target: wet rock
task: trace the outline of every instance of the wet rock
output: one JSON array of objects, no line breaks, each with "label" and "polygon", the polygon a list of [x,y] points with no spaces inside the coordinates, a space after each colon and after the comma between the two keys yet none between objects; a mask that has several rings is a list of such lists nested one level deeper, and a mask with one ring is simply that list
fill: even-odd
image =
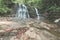
[{"label": "wet rock", "polygon": [[[44,22],[40,21],[38,21],[35,19],[28,19],[30,20],[22,21],[17,21],[19,22],[15,21],[17,22],[10,21],[6,22],[8,21],[3,21],[3,24],[0,23],[1,25],[0,26],[2,29],[11,28],[16,28],[23,27],[21,28],[26,27],[28,27],[30,29],[28,30],[24,33],[21,35],[20,39],[15,39],[16,36],[10,36],[10,33],[9,35],[10,37],[3,38],[2,40],[4,39],[5,40],[7,39],[8,40],[57,40],[58,38],[49,32],[45,30],[36,29],[39,28],[44,28],[49,29],[47,30],[53,29],[57,27],[55,24],[48,24]],[[1,22],[2,22],[2,21],[1,20]],[[14,32],[15,32],[15,31],[14,30]],[[8,39],[8,38],[9,38],[10,39]]]}]

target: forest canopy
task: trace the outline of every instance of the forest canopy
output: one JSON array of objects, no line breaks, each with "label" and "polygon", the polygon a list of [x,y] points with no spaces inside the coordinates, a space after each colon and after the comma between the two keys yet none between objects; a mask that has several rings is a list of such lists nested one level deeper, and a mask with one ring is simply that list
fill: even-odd
[{"label": "forest canopy", "polygon": [[60,0],[0,0],[0,13],[4,13],[11,12],[12,9],[11,9],[13,2],[14,4],[18,3],[25,4],[32,7],[36,7],[44,12],[44,11],[49,12],[53,11],[54,12],[59,12],[60,10]]}]

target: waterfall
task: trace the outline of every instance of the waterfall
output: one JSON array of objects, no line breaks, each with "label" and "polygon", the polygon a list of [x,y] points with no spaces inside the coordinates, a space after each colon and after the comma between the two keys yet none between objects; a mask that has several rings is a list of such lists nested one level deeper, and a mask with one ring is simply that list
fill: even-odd
[{"label": "waterfall", "polygon": [[38,14],[38,10],[39,9],[35,8],[36,13],[38,21],[40,19],[39,12]]},{"label": "waterfall", "polygon": [[[31,18],[30,17],[30,16],[28,12],[27,6],[24,4],[22,4],[18,3],[17,13],[16,14],[16,18],[19,19],[23,20]],[[38,12],[38,10],[39,9],[35,8],[36,16],[37,14],[37,19],[40,20],[40,16]]]},{"label": "waterfall", "polygon": [[24,19],[22,20],[29,18],[30,18],[27,7],[26,5],[22,4],[19,3],[18,5],[17,14],[16,12],[16,17],[19,19]]}]

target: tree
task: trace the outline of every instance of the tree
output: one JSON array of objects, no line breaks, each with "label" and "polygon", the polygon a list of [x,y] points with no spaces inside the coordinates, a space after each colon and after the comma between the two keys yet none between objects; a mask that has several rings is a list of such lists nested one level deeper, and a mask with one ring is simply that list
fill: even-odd
[{"label": "tree", "polygon": [[9,12],[7,11],[11,11],[11,5],[9,5],[13,3],[12,2],[11,0],[0,0],[0,14],[3,14]]}]

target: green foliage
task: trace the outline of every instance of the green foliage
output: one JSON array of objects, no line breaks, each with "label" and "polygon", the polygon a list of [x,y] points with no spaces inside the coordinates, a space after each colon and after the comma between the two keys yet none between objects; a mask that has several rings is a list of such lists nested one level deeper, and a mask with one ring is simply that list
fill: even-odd
[{"label": "green foliage", "polygon": [[58,11],[56,12],[60,11],[60,0],[0,0],[0,12],[3,13],[8,13],[6,12],[11,11],[10,5],[12,7],[10,4],[15,3],[15,4],[18,3],[25,4],[31,7],[35,7],[43,11],[43,12],[46,11],[46,12],[49,11],[49,12],[54,11]]},{"label": "green foliage", "polygon": [[25,0],[12,0],[14,4],[15,3],[19,3],[23,4]]},{"label": "green foliage", "polygon": [[57,9],[58,10],[60,10],[60,9],[57,8],[59,8],[60,4],[60,0],[16,0],[13,2],[18,3],[26,4],[32,7],[37,7],[38,8],[46,11],[51,10],[52,11]]},{"label": "green foliage", "polygon": [[9,6],[10,3],[11,5],[11,1],[7,0],[0,0],[0,13],[6,13],[11,10],[8,6]]},{"label": "green foliage", "polygon": [[42,3],[41,5],[42,0],[29,0],[27,3],[29,6],[34,7],[41,9],[42,7]]},{"label": "green foliage", "polygon": [[[43,10],[50,11],[48,10],[53,11],[59,11],[60,9],[60,0],[42,0],[42,6],[43,4],[42,8],[43,6]],[[59,8],[59,9],[58,10],[58,8]]]},{"label": "green foliage", "polygon": [[60,7],[51,6],[48,10],[48,11],[53,12],[59,12],[60,11]]},{"label": "green foliage", "polygon": [[12,2],[17,3],[25,4],[32,7],[39,7],[39,6],[41,2],[41,0],[15,0]]}]

